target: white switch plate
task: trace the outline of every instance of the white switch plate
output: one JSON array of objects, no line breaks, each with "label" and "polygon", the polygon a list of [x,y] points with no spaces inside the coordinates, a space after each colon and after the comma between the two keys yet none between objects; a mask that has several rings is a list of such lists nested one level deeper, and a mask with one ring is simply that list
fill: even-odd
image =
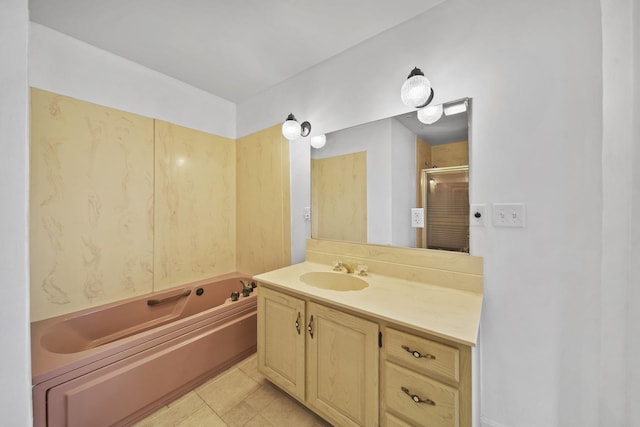
[{"label": "white switch plate", "polygon": [[303,215],[305,222],[309,222],[311,219],[311,208],[309,207],[304,207],[303,210]]},{"label": "white switch plate", "polygon": [[411,226],[414,228],[420,228],[424,227],[424,209],[422,208],[411,208]]},{"label": "white switch plate", "polygon": [[494,203],[492,207],[493,215],[493,225],[499,227],[525,227],[525,203]]},{"label": "white switch plate", "polygon": [[484,227],[486,224],[487,213],[485,204],[470,204],[470,213],[469,222],[470,226],[475,226]]}]

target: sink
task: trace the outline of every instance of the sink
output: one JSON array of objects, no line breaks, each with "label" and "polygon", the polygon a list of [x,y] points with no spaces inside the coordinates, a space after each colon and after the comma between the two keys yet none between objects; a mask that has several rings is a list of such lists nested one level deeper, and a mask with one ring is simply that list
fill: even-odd
[{"label": "sink", "polygon": [[344,273],[322,272],[308,272],[300,276],[300,280],[306,284],[314,287],[331,290],[340,291],[349,291],[362,290],[370,285],[363,279]]}]

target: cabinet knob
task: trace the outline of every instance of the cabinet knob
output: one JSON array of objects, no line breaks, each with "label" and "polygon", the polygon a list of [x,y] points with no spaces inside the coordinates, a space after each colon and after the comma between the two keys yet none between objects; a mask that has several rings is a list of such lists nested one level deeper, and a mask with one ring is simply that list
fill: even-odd
[{"label": "cabinet knob", "polygon": [[423,355],[419,351],[413,350],[412,350],[407,346],[402,344],[401,348],[411,354],[416,358],[424,358],[432,360],[434,360],[437,358],[433,355],[429,354],[428,353]]},{"label": "cabinet knob", "polygon": [[419,395],[411,394],[411,393],[408,388],[404,387],[401,387],[401,390],[408,396],[416,403],[422,403],[427,404],[432,406],[436,406],[436,402],[432,400],[427,398],[428,399],[423,399],[418,396]]}]

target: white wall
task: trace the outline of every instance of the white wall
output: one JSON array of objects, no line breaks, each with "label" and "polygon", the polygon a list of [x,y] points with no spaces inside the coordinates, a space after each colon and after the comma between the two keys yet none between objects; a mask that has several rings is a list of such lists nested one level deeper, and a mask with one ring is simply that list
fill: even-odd
[{"label": "white wall", "polygon": [[102,105],[165,121],[217,135],[232,138],[236,138],[236,108],[235,104],[172,78],[38,24],[31,21],[29,38],[29,82],[31,86]]},{"label": "white wall", "polygon": [[4,206],[0,210],[0,234],[2,241],[0,248],[0,290],[4,296],[2,309],[0,309],[0,335],[3,341],[3,349],[0,355],[0,376],[2,383],[0,390],[0,408],[1,424],[9,426],[28,426],[32,424],[31,405],[31,386],[29,314],[28,241],[28,93],[27,71],[28,13],[26,0],[5,0],[0,3],[0,91],[0,198]]},{"label": "white wall", "polygon": [[[603,205],[603,176],[614,166],[603,162],[603,76],[601,3],[597,0],[542,0],[529,2],[506,0],[448,0],[430,11],[238,105],[238,135],[243,135],[282,121],[289,111],[312,123],[316,132],[327,132],[395,115],[408,110],[399,102],[399,88],[412,66],[420,66],[435,86],[435,103],[466,97],[473,97],[473,123],[471,131],[471,203],[524,202],[528,211],[526,229],[473,228],[471,239],[471,253],[485,257],[485,299],[480,347],[481,405],[482,423],[487,426],[595,426],[608,417],[602,411],[607,397],[600,388],[605,351],[600,344],[603,332],[611,331],[602,316],[614,309],[616,303],[600,295],[616,283],[603,284],[603,252],[602,221],[609,209]],[[612,364],[613,384],[624,375],[625,365]],[[615,235],[605,246],[612,249],[620,243]],[[616,23],[606,22],[607,30]],[[623,254],[629,249],[618,245]]]},{"label": "white wall", "polygon": [[627,331],[627,365],[628,369],[627,402],[628,417],[629,425],[633,422],[640,425],[640,375],[640,316],[640,262],[640,223],[636,220],[640,215],[640,145],[638,141],[640,134],[640,0],[632,0],[625,10],[632,21],[630,32],[633,59],[631,76],[634,92],[628,91],[633,98],[631,102],[633,132],[631,136],[632,146],[631,160],[632,176],[632,202],[630,218],[630,249],[628,258],[629,268],[628,292],[627,297],[628,304]]},{"label": "white wall", "polygon": [[[602,161],[603,183],[602,260],[600,345],[601,356],[599,375],[602,399],[599,403],[599,425],[627,426],[627,411],[638,403],[629,405],[627,398],[627,378],[631,372],[620,368],[627,366],[628,351],[627,341],[635,323],[628,322],[628,309],[632,307],[633,300],[627,300],[633,290],[627,286],[631,284],[630,255],[632,217],[633,135],[633,99],[633,81],[632,0],[603,0],[602,5],[603,45],[603,139]],[[638,359],[631,359],[636,364]]]},{"label": "white wall", "polygon": [[416,205],[416,135],[397,120],[391,119],[391,136],[390,140],[391,162],[391,228],[392,232],[391,244],[395,246],[416,247],[416,229],[411,227],[411,218],[410,209]]}]

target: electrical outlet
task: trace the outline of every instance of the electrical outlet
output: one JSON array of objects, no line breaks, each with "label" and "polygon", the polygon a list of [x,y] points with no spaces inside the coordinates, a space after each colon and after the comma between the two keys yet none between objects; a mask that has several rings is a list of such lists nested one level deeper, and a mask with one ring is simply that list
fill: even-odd
[{"label": "electrical outlet", "polygon": [[525,227],[525,203],[494,203],[492,207],[493,215],[493,225],[499,227]]},{"label": "electrical outlet", "polygon": [[470,204],[470,210],[469,225],[472,226],[484,227],[486,224],[486,215],[487,217],[486,208],[486,204]]},{"label": "electrical outlet", "polygon": [[423,228],[424,226],[424,209],[422,208],[411,208],[411,226],[414,228]]}]

